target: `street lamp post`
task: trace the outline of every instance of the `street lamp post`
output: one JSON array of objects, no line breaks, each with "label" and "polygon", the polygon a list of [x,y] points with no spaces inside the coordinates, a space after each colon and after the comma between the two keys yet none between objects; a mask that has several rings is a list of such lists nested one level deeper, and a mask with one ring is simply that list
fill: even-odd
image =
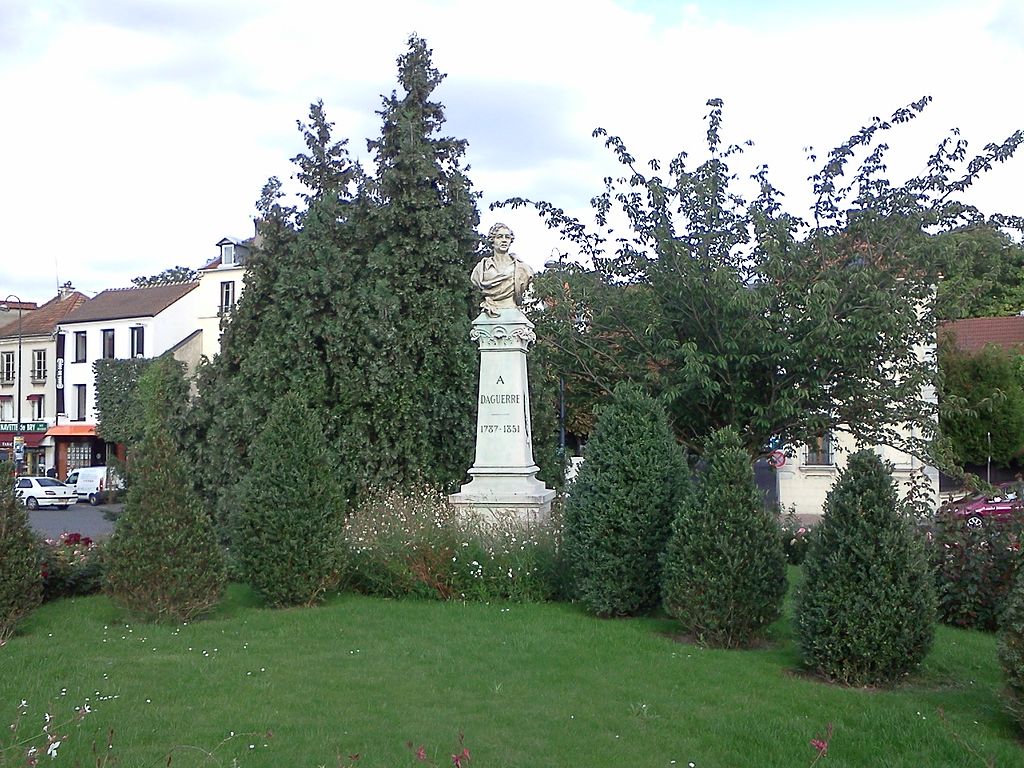
[{"label": "street lamp post", "polygon": [[[559,443],[560,450],[563,462],[565,459],[566,438],[565,421],[565,389],[564,376],[560,374],[559,379],[559,432],[560,436]],[[553,247],[551,255],[556,257],[545,262],[545,268],[558,268],[560,277],[564,281],[564,263],[565,253]]]},{"label": "street lamp post", "polygon": [[[4,311],[10,311],[10,301],[15,300],[18,305],[18,346],[16,392],[17,403],[16,408],[16,416],[17,422],[12,447],[15,453],[15,463],[16,471],[20,469],[24,456],[22,428],[22,379],[23,375],[22,364],[22,321],[23,311],[22,300],[17,296],[10,294],[3,301],[2,307]],[[17,449],[18,445],[22,446],[22,454],[18,456]]]}]

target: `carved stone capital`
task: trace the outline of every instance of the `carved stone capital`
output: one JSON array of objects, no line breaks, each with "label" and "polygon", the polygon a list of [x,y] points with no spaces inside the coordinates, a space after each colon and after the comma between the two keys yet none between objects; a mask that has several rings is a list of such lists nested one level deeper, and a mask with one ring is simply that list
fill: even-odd
[{"label": "carved stone capital", "polygon": [[480,349],[491,348],[516,348],[527,349],[537,340],[532,326],[521,324],[512,324],[508,325],[487,323],[489,324],[474,324],[470,334],[470,339],[477,342]]}]

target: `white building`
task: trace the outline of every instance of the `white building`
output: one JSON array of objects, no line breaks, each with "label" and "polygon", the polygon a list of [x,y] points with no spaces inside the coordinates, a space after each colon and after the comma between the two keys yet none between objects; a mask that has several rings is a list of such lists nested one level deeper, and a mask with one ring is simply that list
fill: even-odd
[{"label": "white building", "polygon": [[220,351],[220,339],[222,331],[222,321],[229,317],[243,289],[246,270],[245,264],[250,253],[252,240],[243,241],[232,238],[225,238],[217,243],[219,255],[200,268],[198,295],[199,308],[198,327],[201,332],[200,354],[210,360]]},{"label": "white building", "polygon": [[47,431],[47,435],[55,440],[55,465],[60,478],[77,467],[101,465],[106,462],[107,445],[95,435],[97,426],[94,362],[102,359],[153,358],[173,349],[184,347],[199,335],[199,281],[152,286],[106,290],[68,314],[60,324],[57,332],[58,364],[63,365],[64,411],[58,414],[61,422]]}]

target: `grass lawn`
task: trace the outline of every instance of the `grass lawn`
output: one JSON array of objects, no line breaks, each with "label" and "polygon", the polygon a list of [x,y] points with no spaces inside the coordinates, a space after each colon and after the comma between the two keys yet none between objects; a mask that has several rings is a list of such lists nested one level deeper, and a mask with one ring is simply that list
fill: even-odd
[{"label": "grass lawn", "polygon": [[[817,754],[808,742],[834,723],[828,754],[818,766],[1015,766],[1024,765],[1024,749],[998,699],[1001,680],[992,636],[940,627],[935,647],[920,673],[896,690],[876,691],[832,687],[801,675],[788,621],[776,623],[763,650],[712,651],[671,640],[672,622],[656,619],[596,620],[570,605],[470,604],[383,600],[343,594],[321,608],[279,611],[260,608],[248,589],[235,586],[213,616],[184,626],[129,625],[103,596],[60,601],[41,607],[0,654],[0,724],[14,721],[20,700],[29,702],[18,733],[38,732],[45,711],[62,720],[86,700],[93,710],[69,732],[52,765],[95,765],[90,749],[95,739],[104,753],[108,728],[114,728],[114,753],[120,766],[164,766],[173,748],[173,765],[332,766],[358,752],[360,767],[417,765],[406,743],[421,745],[438,765],[449,765],[462,731],[474,766],[698,766],[807,766]],[[273,737],[241,735],[271,730]],[[195,747],[215,751],[212,761]],[[11,743],[6,727],[0,745]]]}]

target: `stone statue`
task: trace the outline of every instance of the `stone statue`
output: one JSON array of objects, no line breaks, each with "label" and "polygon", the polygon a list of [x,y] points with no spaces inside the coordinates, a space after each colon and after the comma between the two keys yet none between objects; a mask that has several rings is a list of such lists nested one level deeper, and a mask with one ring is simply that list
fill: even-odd
[{"label": "stone statue", "polygon": [[483,257],[473,270],[471,277],[473,285],[483,293],[483,300],[480,305],[483,312],[490,317],[498,317],[502,309],[515,308],[521,306],[524,294],[534,273],[530,267],[509,251],[514,238],[511,230],[506,224],[498,223],[489,228],[488,237],[492,245],[492,255]]}]

